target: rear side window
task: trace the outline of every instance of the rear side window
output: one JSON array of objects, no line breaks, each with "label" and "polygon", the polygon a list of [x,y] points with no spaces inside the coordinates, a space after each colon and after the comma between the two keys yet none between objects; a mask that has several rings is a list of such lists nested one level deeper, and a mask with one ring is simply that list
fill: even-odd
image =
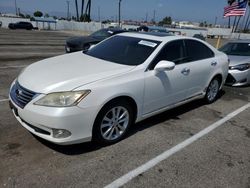
[{"label": "rear side window", "polygon": [[187,48],[188,61],[195,61],[210,58],[214,57],[214,52],[208,47],[204,44],[198,41],[192,40],[185,40],[186,50]]}]

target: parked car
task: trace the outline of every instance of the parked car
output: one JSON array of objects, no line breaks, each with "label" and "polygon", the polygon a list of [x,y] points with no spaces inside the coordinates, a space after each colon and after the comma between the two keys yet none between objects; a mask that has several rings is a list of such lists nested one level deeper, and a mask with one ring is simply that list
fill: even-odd
[{"label": "parked car", "polygon": [[201,34],[194,34],[193,37],[196,38],[197,38],[204,41],[206,40],[204,36]]},{"label": "parked car", "polygon": [[222,47],[219,50],[225,53],[229,56],[230,61],[229,68],[229,73],[226,82],[226,84],[234,86],[238,86],[249,85],[250,83],[250,40],[237,40],[235,41],[231,41],[226,44]]},{"label": "parked car", "polygon": [[10,87],[10,106],[16,118],[22,126],[37,136],[57,144],[71,144],[93,140],[99,143],[111,144],[123,139],[132,124],[164,111],[196,99],[202,98],[209,103],[214,102],[227,77],[228,69],[228,57],[208,44],[198,39],[178,36],[165,36],[156,34],[131,33],[127,32],[113,36],[103,41],[87,51],[67,54],[43,60],[33,64],[24,69]]},{"label": "parked car", "polygon": [[74,37],[72,37],[66,40],[66,42],[65,49],[67,53],[79,51],[84,50],[86,50],[90,48],[90,46],[94,45],[107,38],[111,36],[119,33],[126,32],[125,30],[117,28],[110,28],[106,29],[102,29],[95,32],[88,36]]},{"label": "parked car", "polygon": [[29,22],[18,22],[16,23],[11,23],[8,25],[9,29],[24,29],[29,30],[33,29],[33,25]]},{"label": "parked car", "polygon": [[149,26],[143,25],[139,27],[138,26],[137,31],[142,32],[159,32],[168,33],[169,32],[166,28],[158,26]]}]

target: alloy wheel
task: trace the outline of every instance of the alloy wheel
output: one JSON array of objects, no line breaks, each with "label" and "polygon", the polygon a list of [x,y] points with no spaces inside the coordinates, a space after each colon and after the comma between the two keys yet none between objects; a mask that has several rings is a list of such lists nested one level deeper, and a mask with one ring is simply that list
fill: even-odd
[{"label": "alloy wheel", "polygon": [[210,102],[214,101],[218,93],[219,89],[219,81],[216,79],[214,79],[214,81],[213,79],[208,87],[207,92],[207,100]]},{"label": "alloy wheel", "polygon": [[101,134],[102,137],[106,140],[110,141],[118,139],[123,135],[127,128],[129,124],[129,113],[127,109],[121,106],[117,106],[119,107],[114,107],[108,111],[104,117],[103,117],[100,128]]}]

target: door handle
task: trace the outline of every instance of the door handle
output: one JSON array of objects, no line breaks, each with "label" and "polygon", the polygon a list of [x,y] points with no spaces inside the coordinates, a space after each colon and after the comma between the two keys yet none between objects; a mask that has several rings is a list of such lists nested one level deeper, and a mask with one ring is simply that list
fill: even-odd
[{"label": "door handle", "polygon": [[217,62],[211,62],[211,66],[216,66],[217,64]]},{"label": "door handle", "polygon": [[190,73],[190,69],[186,68],[184,68],[181,72],[182,74],[187,75]]}]

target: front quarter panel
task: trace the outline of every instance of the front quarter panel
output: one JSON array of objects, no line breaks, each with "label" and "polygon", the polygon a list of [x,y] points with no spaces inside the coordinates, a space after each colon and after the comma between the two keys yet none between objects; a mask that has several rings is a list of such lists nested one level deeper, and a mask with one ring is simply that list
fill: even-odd
[{"label": "front quarter panel", "polygon": [[137,106],[137,118],[141,116],[143,100],[144,92],[144,74],[143,70],[134,70],[134,71],[104,80],[90,84],[84,86],[76,89],[77,90],[81,90],[90,89],[91,91],[92,92],[77,105],[81,108],[85,108],[92,107],[94,106],[97,111],[96,116],[100,110],[101,110],[103,106],[113,99],[118,98],[116,97],[126,96],[131,98],[136,102]]}]

